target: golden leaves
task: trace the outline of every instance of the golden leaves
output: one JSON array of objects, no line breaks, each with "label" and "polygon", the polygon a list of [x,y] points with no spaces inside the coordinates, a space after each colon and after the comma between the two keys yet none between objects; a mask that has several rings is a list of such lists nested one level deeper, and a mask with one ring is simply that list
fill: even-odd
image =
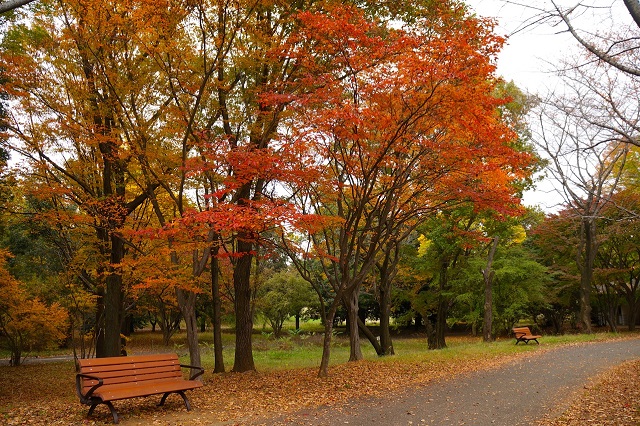
[{"label": "golden leaves", "polygon": [[574,397],[568,409],[558,418],[541,422],[541,426],[571,426],[594,425],[602,426],[609,425],[627,425],[640,424],[640,360],[627,362],[605,372],[593,380],[591,385],[587,386],[582,394]]},{"label": "golden leaves", "polygon": [[2,340],[11,352],[15,362],[19,364],[22,351],[29,349],[45,349],[48,345],[56,343],[66,335],[66,327],[68,316],[67,311],[57,303],[47,305],[37,298],[28,296],[27,291],[20,282],[11,276],[6,267],[7,253],[3,248],[0,252],[0,330],[6,338]]}]

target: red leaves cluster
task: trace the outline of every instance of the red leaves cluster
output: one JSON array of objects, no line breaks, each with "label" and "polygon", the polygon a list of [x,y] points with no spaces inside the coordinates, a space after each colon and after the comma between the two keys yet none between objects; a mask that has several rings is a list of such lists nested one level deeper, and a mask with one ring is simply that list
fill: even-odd
[{"label": "red leaves cluster", "polygon": [[503,214],[516,214],[520,205],[513,183],[526,176],[533,160],[530,155],[514,149],[515,133],[497,114],[497,108],[506,101],[493,95],[496,82],[492,58],[503,41],[491,32],[491,23],[465,16],[462,9],[442,7],[436,20],[420,21],[411,28],[394,29],[368,20],[355,8],[341,5],[318,12],[300,13],[301,29],[291,41],[296,60],[305,71],[304,88],[291,106],[299,114],[291,133],[307,143],[323,159],[326,166],[322,179],[314,183],[315,190],[326,197],[324,204],[337,197],[349,200],[365,197],[369,200],[381,200],[389,196],[399,198],[404,212],[432,211],[449,203],[471,202],[480,210],[491,209]]}]

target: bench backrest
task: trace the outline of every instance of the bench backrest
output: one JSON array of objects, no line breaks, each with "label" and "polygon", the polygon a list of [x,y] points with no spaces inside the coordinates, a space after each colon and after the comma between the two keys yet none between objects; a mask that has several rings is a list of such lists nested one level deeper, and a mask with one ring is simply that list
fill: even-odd
[{"label": "bench backrest", "polygon": [[[87,359],[79,359],[79,373],[87,374],[98,377],[103,379],[103,386],[135,382],[145,382],[150,383],[154,381],[175,378],[183,378],[179,360],[177,354],[157,354],[153,355],[127,356]],[[88,391],[92,386],[96,385],[99,381],[84,378],[82,384],[82,389],[83,393]]]},{"label": "bench backrest", "polygon": [[512,329],[517,338],[518,337],[532,335],[532,334],[529,328],[527,327],[515,327]]}]

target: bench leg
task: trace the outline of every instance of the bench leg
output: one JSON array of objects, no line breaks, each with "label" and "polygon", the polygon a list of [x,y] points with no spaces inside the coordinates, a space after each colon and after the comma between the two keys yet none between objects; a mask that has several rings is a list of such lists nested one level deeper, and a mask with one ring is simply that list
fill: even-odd
[{"label": "bench leg", "polygon": [[168,396],[173,393],[179,394],[182,398],[188,411],[192,411],[191,410],[190,404],[186,395],[184,391],[178,391],[174,392],[170,392],[166,393],[162,396],[160,403],[157,405],[159,406],[163,406]]},{"label": "bench leg", "polygon": [[114,424],[118,424],[119,420],[118,415],[113,405],[110,401],[105,401],[107,402],[96,402],[92,403],[87,416],[91,416],[97,405],[102,404],[100,403],[107,405],[110,410],[111,413],[113,418]]}]

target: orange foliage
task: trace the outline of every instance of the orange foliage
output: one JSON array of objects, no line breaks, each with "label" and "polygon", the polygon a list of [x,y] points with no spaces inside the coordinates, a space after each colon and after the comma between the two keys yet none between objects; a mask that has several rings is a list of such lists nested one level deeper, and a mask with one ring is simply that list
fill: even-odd
[{"label": "orange foliage", "polygon": [[21,361],[21,356],[24,351],[29,350],[45,349],[48,345],[56,343],[65,337],[65,329],[68,317],[67,311],[55,303],[49,307],[37,298],[30,297],[18,281],[10,275],[6,268],[6,264],[9,254],[4,250],[0,250],[0,329],[6,338],[6,344],[11,352],[11,361],[13,365],[19,365]]},{"label": "orange foliage", "polygon": [[368,21],[361,12],[350,6],[338,5],[321,12],[303,12],[299,17],[304,26],[290,42],[296,47],[294,56],[306,70],[305,88],[293,104],[299,115],[290,132],[324,160],[326,174],[311,185],[316,202],[329,206],[343,202],[350,210],[341,215],[350,215],[359,205],[372,212],[393,196],[396,210],[382,214],[392,214],[395,221],[401,221],[463,202],[472,202],[477,210],[492,209],[501,214],[516,214],[521,210],[514,183],[528,175],[533,157],[514,148],[516,134],[496,111],[506,100],[493,97],[496,82],[493,59],[503,41],[493,34],[491,23],[463,15],[460,9],[443,7],[437,20],[417,23],[413,28],[397,29],[383,28],[377,23]]}]

